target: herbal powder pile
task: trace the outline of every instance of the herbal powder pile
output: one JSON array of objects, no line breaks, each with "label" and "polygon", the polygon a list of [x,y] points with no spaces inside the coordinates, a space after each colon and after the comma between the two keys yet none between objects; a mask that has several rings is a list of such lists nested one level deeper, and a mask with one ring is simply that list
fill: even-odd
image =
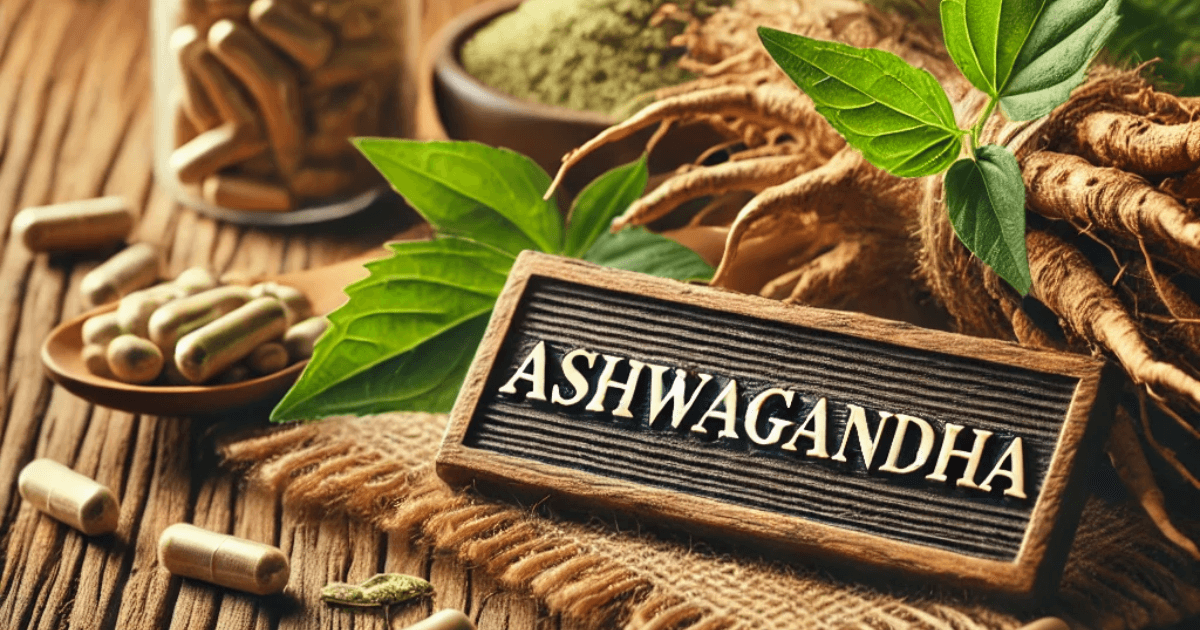
[{"label": "herbal powder pile", "polygon": [[631,112],[634,99],[659,88],[683,82],[692,76],[674,64],[683,49],[671,47],[670,39],[683,29],[679,22],[668,20],[657,26],[651,26],[652,17],[666,2],[662,0],[529,0],[484,27],[464,45],[461,55],[465,70],[483,82],[510,95],[547,104],[605,113]]}]

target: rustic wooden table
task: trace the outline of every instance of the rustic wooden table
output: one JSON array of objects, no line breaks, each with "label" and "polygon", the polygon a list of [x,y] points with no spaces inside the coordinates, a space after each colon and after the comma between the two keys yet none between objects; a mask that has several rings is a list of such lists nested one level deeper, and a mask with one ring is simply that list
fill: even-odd
[{"label": "rustic wooden table", "polygon": [[[0,628],[383,628],[380,613],[329,609],[316,598],[319,588],[330,580],[359,580],[384,569],[428,577],[438,588],[434,601],[393,610],[391,627],[404,627],[445,606],[466,610],[484,628],[556,628],[562,625],[521,594],[499,593],[489,577],[414,545],[406,538],[384,536],[357,522],[298,513],[282,507],[272,494],[247,487],[215,463],[212,437],[229,429],[265,423],[266,408],[215,418],[167,418],[133,415],[94,406],[55,386],[45,377],[39,357],[40,344],[54,325],[85,310],[77,288],[82,275],[99,262],[98,258],[34,255],[9,237],[0,259],[0,373],[4,392],[0,416],[0,545],[4,549],[0,586]],[[415,219],[395,198],[355,218],[305,228],[251,229],[214,221],[178,207],[152,182],[152,132],[147,23],[148,0],[0,0],[0,224],[7,234],[10,218],[22,207],[110,194],[126,195],[143,214],[135,238],[164,246],[172,274],[194,264],[258,273],[303,269],[347,258],[375,246]],[[180,521],[276,544],[292,558],[292,580],[284,595],[260,598],[169,576],[156,561],[156,541],[163,527]],[[52,457],[112,487],[121,498],[120,527],[115,535],[89,539],[25,506],[16,491],[17,472],[34,457]],[[414,77],[420,44],[454,13],[478,0],[396,0],[406,2],[408,59]],[[409,80],[408,111],[413,111],[418,81]],[[432,133],[427,117],[413,127],[426,136]]]}]

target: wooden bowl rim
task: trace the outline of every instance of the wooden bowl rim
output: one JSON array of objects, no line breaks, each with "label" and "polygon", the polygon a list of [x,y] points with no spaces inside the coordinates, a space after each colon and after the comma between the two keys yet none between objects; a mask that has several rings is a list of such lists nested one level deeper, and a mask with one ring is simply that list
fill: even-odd
[{"label": "wooden bowl rim", "polygon": [[[446,24],[435,38],[436,45],[433,68],[435,80],[439,80],[449,88],[458,92],[460,98],[477,102],[487,100],[491,109],[502,109],[555,121],[578,123],[608,127],[619,122],[615,118],[603,113],[578,110],[524,99],[502,92],[484,83],[467,72],[462,65],[458,54],[463,43],[478,30],[499,16],[516,8],[524,0],[491,0],[471,8]],[[449,81],[438,79],[438,75],[449,77]]]}]

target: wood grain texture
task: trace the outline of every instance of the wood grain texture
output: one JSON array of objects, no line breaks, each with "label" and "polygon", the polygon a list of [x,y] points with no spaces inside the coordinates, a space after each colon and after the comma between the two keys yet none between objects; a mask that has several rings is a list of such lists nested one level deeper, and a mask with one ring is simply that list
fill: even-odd
[{"label": "wood grain texture", "polygon": [[[213,436],[264,425],[268,406],[219,417],[193,419],[140,416],[95,407],[49,384],[37,354],[44,335],[57,323],[85,311],[79,292],[80,277],[103,260],[103,255],[34,256],[9,235],[9,221],[22,207],[109,194],[125,195],[140,214],[133,239],[157,243],[166,250],[169,274],[200,263],[222,272],[277,273],[324,265],[370,250],[414,220],[394,198],[356,218],[315,226],[264,231],[221,223],[177,207],[151,180],[153,137],[147,31],[148,0],[0,0],[0,248],[0,423],[0,628],[182,629],[402,628],[445,606],[463,607],[485,629],[554,630],[564,626],[522,594],[499,593],[491,578],[402,537],[386,537],[339,516],[296,513],[280,505],[273,494],[246,486],[213,460]],[[282,546],[292,560],[293,582],[281,597],[261,598],[170,576],[157,565],[155,545],[163,527],[182,521]],[[117,533],[89,539],[26,506],[16,492],[17,471],[35,457],[51,457],[111,487],[122,500]],[[439,592],[433,599],[394,609],[388,624],[378,612],[334,610],[315,599],[316,591],[328,580],[359,580],[381,570],[410,572],[432,580]],[[400,0],[413,20],[404,36],[409,63],[414,69],[423,42],[459,9],[476,4],[473,0]],[[413,122],[419,79],[410,71],[402,116]]]},{"label": "wood grain texture", "polygon": [[[1095,402],[1108,374],[1102,362],[1083,357],[1028,351],[1010,344],[968,338],[854,314],[806,308],[607,269],[545,255],[525,253],[515,267],[452,418],[439,463],[439,474],[456,484],[482,483],[531,496],[548,493],[645,516],[664,518],[694,531],[752,539],[799,553],[912,572],[1013,593],[1027,593],[1056,583],[1084,493],[1077,468],[1096,458],[1111,412],[1110,400]],[[1010,496],[1000,484],[988,492],[957,483],[966,465],[947,468],[948,482],[929,481],[943,448],[971,451],[973,430],[988,431],[975,483],[1005,461],[1002,454],[1023,444],[1023,491]],[[897,431],[884,412],[921,417],[933,436],[923,463],[901,475],[879,471]],[[686,371],[684,401],[695,392],[696,404],[672,427],[670,411],[652,420],[649,369],[634,375],[633,361]],[[790,453],[780,448],[792,435],[783,430],[766,440],[768,414],[795,430],[814,412],[828,419],[825,455],[808,456],[814,441],[806,436]],[[615,413],[624,390],[592,395],[607,365],[618,365],[611,381],[636,383],[625,418]],[[877,449],[872,460],[849,434],[850,407],[859,407]],[[533,356],[545,351],[544,379],[522,378],[521,387],[500,392]],[[750,398],[779,387],[775,406],[764,408],[756,429],[745,419]],[[603,356],[575,362],[582,385],[571,384],[563,356],[579,348]],[[915,461],[919,438],[914,430],[896,446],[902,465]],[[737,386],[736,423],[711,412],[730,408],[721,398]],[[951,423],[965,428],[955,443],[940,444]],[[794,403],[782,404],[784,390],[796,392]],[[664,392],[678,377],[661,377]]]}]

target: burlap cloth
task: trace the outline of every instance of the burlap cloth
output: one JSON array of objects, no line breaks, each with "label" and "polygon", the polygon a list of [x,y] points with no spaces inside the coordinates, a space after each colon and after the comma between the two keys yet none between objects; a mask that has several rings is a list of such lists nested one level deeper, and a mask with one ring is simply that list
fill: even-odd
[{"label": "burlap cloth", "polygon": [[719,628],[806,629],[1011,629],[1043,613],[1063,615],[1087,628],[1130,629],[1164,625],[1200,613],[1200,567],[1165,541],[1137,508],[1092,499],[1087,505],[1055,605],[1039,611],[1019,611],[973,598],[964,593],[894,585],[886,588],[852,583],[807,565],[757,557],[751,552],[717,553],[705,546],[596,522],[578,522],[450,489],[434,474],[433,461],[447,418],[439,414],[390,414],[356,419],[338,418],[225,441],[219,447],[226,462],[245,468],[250,479],[280,491],[284,502],[303,509],[340,510],[390,532],[410,533],[438,551],[449,552],[495,575],[505,587],[531,593],[553,612],[599,627],[706,630]]}]

